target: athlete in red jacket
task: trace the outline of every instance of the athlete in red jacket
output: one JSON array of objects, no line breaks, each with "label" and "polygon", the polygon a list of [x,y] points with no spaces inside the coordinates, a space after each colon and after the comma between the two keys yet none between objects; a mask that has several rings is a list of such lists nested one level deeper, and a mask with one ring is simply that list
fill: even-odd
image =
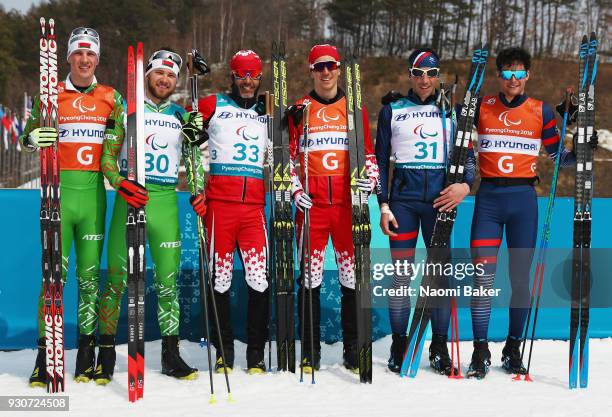
[{"label": "athlete in red jacket", "polygon": [[[327,45],[314,45],[309,54],[310,71],[315,89],[298,101],[297,108],[310,105],[308,143],[304,145],[301,112],[294,112],[290,118],[290,152],[292,163],[292,190],[297,209],[296,222],[298,230],[298,242],[302,241],[303,210],[308,207],[310,214],[310,236],[314,334],[314,352],[310,352],[310,323],[308,313],[303,324],[305,337],[302,343],[306,350],[303,366],[305,372],[312,372],[312,367],[318,369],[320,361],[320,285],[322,281],[325,249],[330,235],[335,252],[341,288],[341,318],[344,346],[344,364],[348,369],[358,370],[358,363],[356,345],[354,257],[352,235],[350,187],[346,107],[345,93],[338,87],[338,78],[341,74],[339,54],[335,46]],[[365,192],[370,192],[376,187],[378,180],[378,171],[371,141],[367,111],[363,108],[364,139],[368,179],[360,180],[359,187]],[[309,196],[304,191],[304,146],[308,146],[308,166]],[[304,286],[300,278],[297,311],[301,311],[301,296]],[[297,159],[301,165],[299,175],[294,165]]]}]

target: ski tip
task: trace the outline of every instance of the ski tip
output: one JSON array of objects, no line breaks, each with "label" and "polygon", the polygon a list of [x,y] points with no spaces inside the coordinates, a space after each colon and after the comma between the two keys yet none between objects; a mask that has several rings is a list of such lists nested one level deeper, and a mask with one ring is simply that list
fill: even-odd
[{"label": "ski tip", "polygon": [[137,51],[138,55],[143,55],[144,51],[144,47],[143,42],[138,42],[137,45]]},{"label": "ski tip", "polygon": [[41,27],[44,27],[46,23],[46,19],[44,17],[40,17],[40,19],[39,19]]}]

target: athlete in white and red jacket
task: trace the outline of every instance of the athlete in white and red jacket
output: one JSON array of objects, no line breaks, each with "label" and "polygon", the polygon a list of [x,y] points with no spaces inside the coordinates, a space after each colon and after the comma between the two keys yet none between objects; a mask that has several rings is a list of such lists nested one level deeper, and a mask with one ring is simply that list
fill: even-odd
[{"label": "athlete in white and red jacket", "polygon": [[[265,372],[264,351],[268,327],[268,285],[266,272],[267,242],[266,221],[264,209],[265,191],[263,169],[267,146],[267,136],[266,119],[258,109],[257,93],[262,75],[262,62],[258,55],[250,50],[241,50],[234,55],[230,62],[232,86],[230,94],[214,94],[199,100],[198,107],[204,118],[210,157],[210,176],[205,190],[206,208],[204,217],[209,239],[209,252],[214,261],[214,294],[218,310],[227,369],[232,369],[234,360],[233,337],[230,314],[230,289],[233,271],[234,250],[238,248],[243,262],[249,291],[247,337],[247,367],[250,374]],[[213,342],[217,351],[216,372],[223,372],[223,362],[218,344],[218,336],[214,335]],[[204,196],[198,196],[196,200],[202,200]]]}]

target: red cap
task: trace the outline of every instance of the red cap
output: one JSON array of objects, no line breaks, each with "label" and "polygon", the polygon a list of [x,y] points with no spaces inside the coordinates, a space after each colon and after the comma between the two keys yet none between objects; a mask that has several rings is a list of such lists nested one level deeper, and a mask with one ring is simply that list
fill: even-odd
[{"label": "red cap", "polygon": [[248,72],[255,76],[255,74],[260,74],[262,70],[262,63],[261,59],[254,51],[250,50],[240,50],[233,56],[230,62],[230,70],[241,73]]},{"label": "red cap", "polygon": [[327,55],[333,57],[336,61],[340,61],[340,56],[338,51],[336,47],[332,45],[326,44],[320,44],[312,47],[308,57],[309,64],[313,64],[319,58]]}]

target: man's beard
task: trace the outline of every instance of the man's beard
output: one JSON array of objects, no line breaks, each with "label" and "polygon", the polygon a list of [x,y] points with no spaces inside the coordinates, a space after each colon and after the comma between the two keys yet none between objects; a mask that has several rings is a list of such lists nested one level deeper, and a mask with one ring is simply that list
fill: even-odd
[{"label": "man's beard", "polygon": [[148,86],[148,90],[151,95],[155,98],[161,100],[165,100],[173,94],[174,90],[175,89],[169,89],[167,93],[167,94],[161,96],[157,94],[155,86],[149,79],[147,82]]}]

